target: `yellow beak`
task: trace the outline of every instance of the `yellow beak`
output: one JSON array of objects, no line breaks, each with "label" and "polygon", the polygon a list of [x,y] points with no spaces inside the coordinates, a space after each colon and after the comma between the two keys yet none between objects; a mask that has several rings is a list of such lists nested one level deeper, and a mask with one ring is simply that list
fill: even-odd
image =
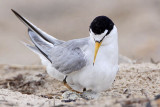
[{"label": "yellow beak", "polygon": [[99,42],[95,42],[95,49],[94,58],[93,65],[94,65],[96,58],[100,45],[101,47],[102,40],[99,44]]}]

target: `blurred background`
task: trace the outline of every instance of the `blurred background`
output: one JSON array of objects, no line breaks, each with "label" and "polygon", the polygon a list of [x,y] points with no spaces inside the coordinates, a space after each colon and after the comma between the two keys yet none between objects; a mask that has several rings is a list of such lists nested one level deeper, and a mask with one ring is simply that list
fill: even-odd
[{"label": "blurred background", "polygon": [[91,21],[97,16],[101,15],[105,15],[111,18],[117,26],[119,34],[119,52],[123,55],[136,60],[145,61],[149,62],[152,57],[156,61],[160,61],[160,0],[134,0],[130,1],[124,0],[117,1],[113,0],[112,1],[104,0],[84,0],[86,1],[78,0],[47,0],[43,1],[37,0],[1,0],[0,3],[0,64],[23,64],[27,65],[40,63],[38,56],[22,45],[20,41],[28,42],[29,39],[26,26],[21,22],[15,16],[10,9],[14,9],[34,24],[43,30],[50,34],[59,39],[66,40],[85,37],[89,35],[89,26]]}]

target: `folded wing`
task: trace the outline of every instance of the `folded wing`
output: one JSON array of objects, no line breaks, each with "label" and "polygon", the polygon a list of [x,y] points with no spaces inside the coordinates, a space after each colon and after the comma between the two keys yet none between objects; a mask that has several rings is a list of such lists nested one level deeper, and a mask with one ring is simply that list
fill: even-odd
[{"label": "folded wing", "polygon": [[55,47],[54,46],[54,50],[51,51],[51,60],[53,61],[52,65],[59,71],[65,74],[67,74],[71,73],[75,71],[79,71],[81,69],[85,66],[87,61],[85,55],[85,53],[80,49],[84,46],[87,45],[88,41],[88,39],[86,38],[84,39],[77,39],[69,41],[66,42],[62,44]]}]

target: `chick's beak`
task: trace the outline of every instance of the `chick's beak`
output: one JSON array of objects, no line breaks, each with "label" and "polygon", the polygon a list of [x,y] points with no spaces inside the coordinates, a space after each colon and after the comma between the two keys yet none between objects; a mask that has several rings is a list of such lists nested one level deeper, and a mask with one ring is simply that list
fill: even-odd
[{"label": "chick's beak", "polygon": [[95,44],[95,49],[94,58],[93,65],[94,65],[98,51],[100,46],[101,46],[102,42],[103,41],[99,42],[96,41]]}]

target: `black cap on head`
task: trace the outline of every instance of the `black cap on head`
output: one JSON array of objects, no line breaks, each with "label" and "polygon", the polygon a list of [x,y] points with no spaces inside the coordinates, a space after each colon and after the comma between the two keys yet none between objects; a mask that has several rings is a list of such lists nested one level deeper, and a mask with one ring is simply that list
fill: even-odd
[{"label": "black cap on head", "polygon": [[100,16],[96,17],[92,22],[91,21],[90,28],[94,34],[100,34],[103,33],[107,28],[108,31],[106,35],[108,35],[111,31],[113,29],[114,23],[113,24],[112,20],[105,16]]}]

